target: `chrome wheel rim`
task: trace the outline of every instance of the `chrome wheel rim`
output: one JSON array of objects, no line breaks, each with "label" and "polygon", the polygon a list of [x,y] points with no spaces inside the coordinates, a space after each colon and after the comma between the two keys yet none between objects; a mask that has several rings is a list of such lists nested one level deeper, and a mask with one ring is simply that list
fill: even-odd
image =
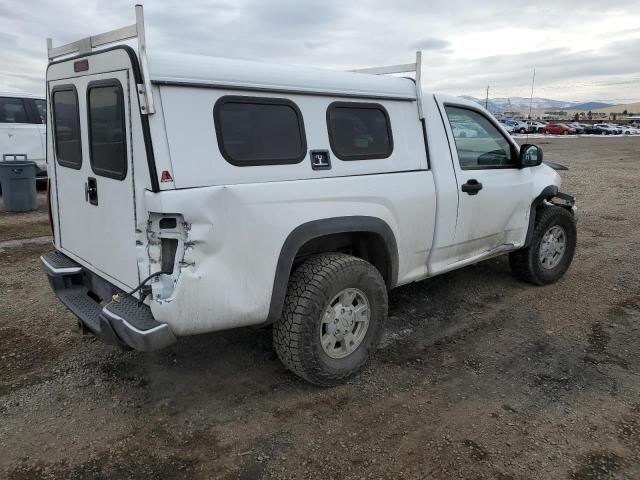
[{"label": "chrome wheel rim", "polygon": [[331,358],[336,359],[345,358],[356,350],[365,338],[370,322],[370,304],[362,291],[354,288],[347,288],[335,295],[328,304],[323,315],[320,331],[320,341],[324,352]]},{"label": "chrome wheel rim", "polygon": [[565,253],[567,241],[565,232],[563,228],[557,225],[554,225],[547,230],[543,236],[540,246],[539,253],[539,259],[543,268],[548,269],[553,269],[559,264]]}]

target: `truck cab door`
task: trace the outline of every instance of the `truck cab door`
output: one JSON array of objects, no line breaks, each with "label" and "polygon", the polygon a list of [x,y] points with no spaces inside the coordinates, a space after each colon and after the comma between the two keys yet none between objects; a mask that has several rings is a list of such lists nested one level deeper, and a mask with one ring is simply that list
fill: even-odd
[{"label": "truck cab door", "polygon": [[[530,169],[518,169],[518,149],[516,144],[489,114],[471,103],[459,103],[439,102],[449,140],[459,196],[457,221],[454,242],[455,247],[451,263],[479,260],[496,252],[522,245],[526,236],[533,187]],[[465,137],[455,134],[461,131],[466,131]]]}]

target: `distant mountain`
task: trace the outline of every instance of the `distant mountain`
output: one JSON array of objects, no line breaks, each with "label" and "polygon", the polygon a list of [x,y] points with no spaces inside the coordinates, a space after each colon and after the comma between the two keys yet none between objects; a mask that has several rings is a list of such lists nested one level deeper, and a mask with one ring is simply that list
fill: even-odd
[{"label": "distant mountain", "polygon": [[613,104],[611,104],[600,102],[586,102],[584,103],[578,104],[574,106],[573,105],[573,109],[578,110],[594,110],[603,108],[607,108],[613,106]]},{"label": "distant mountain", "polygon": [[[508,98],[490,98],[488,101],[488,109],[492,112],[517,111],[527,111],[530,107],[534,110],[547,109],[554,109],[586,110],[584,111],[608,107],[612,105],[600,102],[572,102],[560,101],[551,99],[535,97],[532,99],[524,97],[512,97]],[[461,97],[475,102],[484,106],[485,100],[470,96],[461,96]]]}]

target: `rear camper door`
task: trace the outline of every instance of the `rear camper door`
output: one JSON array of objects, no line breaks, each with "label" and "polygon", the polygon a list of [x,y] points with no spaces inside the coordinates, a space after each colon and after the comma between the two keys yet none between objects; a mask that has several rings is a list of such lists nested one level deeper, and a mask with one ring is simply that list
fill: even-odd
[{"label": "rear camper door", "polygon": [[136,251],[136,217],[134,197],[134,175],[131,152],[129,70],[118,71],[74,77],[48,82],[52,124],[50,131],[53,141],[53,152],[55,159],[55,188],[57,197],[59,244],[64,253],[121,288],[132,288],[139,284]]}]

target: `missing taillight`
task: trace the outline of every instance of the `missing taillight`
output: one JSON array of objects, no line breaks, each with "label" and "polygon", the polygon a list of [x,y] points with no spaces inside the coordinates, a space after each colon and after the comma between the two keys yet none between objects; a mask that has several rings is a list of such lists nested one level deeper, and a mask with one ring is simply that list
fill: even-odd
[{"label": "missing taillight", "polygon": [[173,272],[175,263],[175,258],[178,245],[178,240],[169,238],[161,238],[161,270],[164,272]]},{"label": "missing taillight", "polygon": [[175,229],[177,225],[177,222],[176,218],[172,218],[168,217],[170,218],[164,218],[160,219],[159,224],[160,229]]}]

